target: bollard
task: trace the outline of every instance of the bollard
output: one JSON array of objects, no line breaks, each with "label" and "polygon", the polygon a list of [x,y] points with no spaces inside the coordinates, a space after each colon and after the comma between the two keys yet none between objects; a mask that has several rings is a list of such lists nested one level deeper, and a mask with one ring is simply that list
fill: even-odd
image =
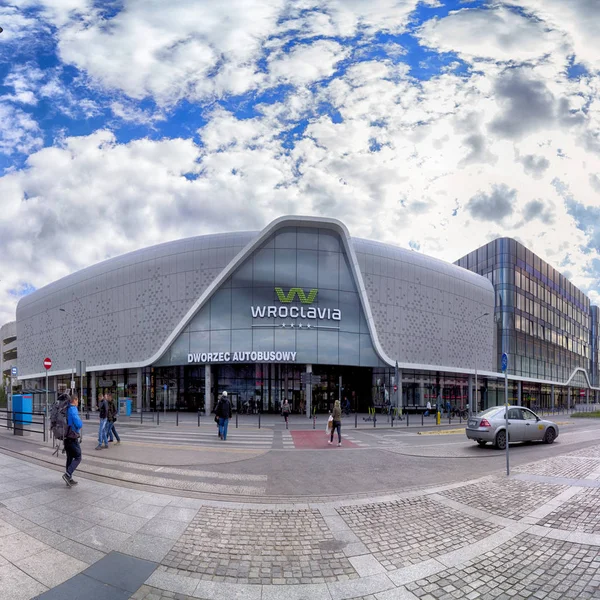
[{"label": "bollard", "polygon": [[448,420],[450,426],[451,424],[451,416],[449,412],[448,416]]},{"label": "bollard", "polygon": [[177,409],[176,414],[176,426],[178,426],[179,415],[179,411]]},{"label": "bollard", "polygon": [[46,441],[46,416],[44,412],[43,417],[43,438],[44,444]]},{"label": "bollard", "polygon": [[259,411],[258,416],[258,427],[260,430],[261,426],[261,414]]},{"label": "bollard", "polygon": [[313,413],[313,429],[316,429],[316,414]]},{"label": "bollard", "polygon": [[[198,410],[197,419],[198,423],[198,427],[200,427],[200,410]],[[237,413],[236,415],[236,421],[237,419]]]},{"label": "bollard", "polygon": [[157,414],[157,426],[159,425],[160,417],[160,411],[157,411],[156,416]]},{"label": "bollard", "polygon": [[421,413],[422,421],[422,426],[424,426],[424,412]]},{"label": "bollard", "polygon": [[409,425],[409,414],[407,411],[406,415],[406,419],[407,423],[406,424],[408,428]]},{"label": "bollard", "polygon": [[358,414],[359,413],[355,412],[355,430],[357,427],[357,422]]},{"label": "bollard", "polygon": [[143,407],[140,411],[140,423],[143,424]]},{"label": "bollard", "polygon": [[374,429],[376,426],[376,413],[374,413],[373,421]]},{"label": "bollard", "polygon": [[238,427],[238,414],[236,411],[236,424],[235,426],[237,430]]},{"label": "bollard", "polygon": [[393,429],[394,416],[393,412],[391,415],[391,426]]}]

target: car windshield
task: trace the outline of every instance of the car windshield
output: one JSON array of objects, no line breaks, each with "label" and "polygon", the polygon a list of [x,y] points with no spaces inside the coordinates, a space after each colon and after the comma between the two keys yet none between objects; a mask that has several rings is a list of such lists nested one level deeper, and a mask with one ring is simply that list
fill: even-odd
[{"label": "car windshield", "polygon": [[485,417],[493,416],[493,415],[501,410],[503,410],[503,407],[491,407],[481,412],[476,415],[478,418]]}]

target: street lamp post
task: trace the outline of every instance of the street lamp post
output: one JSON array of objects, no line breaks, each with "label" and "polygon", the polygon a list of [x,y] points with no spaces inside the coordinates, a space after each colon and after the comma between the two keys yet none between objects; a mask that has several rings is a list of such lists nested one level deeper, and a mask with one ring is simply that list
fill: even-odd
[{"label": "street lamp post", "polygon": [[71,334],[72,356],[71,381],[70,386],[72,390],[75,383],[75,371],[74,373],[75,365],[75,354],[74,331],[74,316],[72,312],[70,312],[63,308],[60,308],[59,311],[64,313],[70,316],[71,322]]},{"label": "street lamp post", "polygon": [[[477,402],[478,386],[478,362],[477,357],[478,355],[476,350],[475,352],[475,393],[473,398],[473,402],[474,406],[469,406],[469,416],[476,413]],[[484,317],[489,316],[490,312],[485,312],[474,319],[472,322],[474,324],[480,319]]]}]

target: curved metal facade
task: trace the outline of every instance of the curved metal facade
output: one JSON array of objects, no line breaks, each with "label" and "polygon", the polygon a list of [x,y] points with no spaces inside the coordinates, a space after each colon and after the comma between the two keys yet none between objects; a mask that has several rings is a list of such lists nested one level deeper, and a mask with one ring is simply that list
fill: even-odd
[{"label": "curved metal facade", "polygon": [[88,371],[156,364],[168,354],[172,346],[202,308],[226,283],[233,273],[277,231],[287,228],[328,230],[337,236],[363,310],[365,326],[379,360],[391,365],[397,360],[401,367],[473,371],[476,359],[480,370],[493,370],[493,326],[494,290],[488,280],[456,266],[393,246],[350,237],[344,225],[338,221],[311,217],[286,217],[274,221],[262,231],[201,236],[151,247],[100,263],[51,284],[22,299],[17,308],[17,327],[19,339],[19,368],[21,377],[37,377],[43,373],[42,361],[45,356],[52,356],[54,374],[69,371],[75,358],[86,360]]}]

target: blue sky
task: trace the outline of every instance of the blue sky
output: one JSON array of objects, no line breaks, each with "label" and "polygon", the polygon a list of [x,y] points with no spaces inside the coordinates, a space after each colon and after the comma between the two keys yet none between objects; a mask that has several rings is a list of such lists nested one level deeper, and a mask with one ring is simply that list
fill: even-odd
[{"label": "blue sky", "polygon": [[160,241],[215,231],[260,228],[282,213],[320,214],[344,219],[352,234],[394,243],[451,261],[500,234],[516,237],[557,267],[569,256],[569,273],[594,301],[599,303],[600,111],[600,46],[593,24],[600,20],[600,6],[592,0],[508,0],[504,1],[332,0],[293,2],[282,0],[171,1],[11,0],[0,9],[0,117],[4,125],[0,134],[0,233],[8,266],[0,284],[0,308],[5,321],[13,317],[17,298],[63,275],[103,259]]}]

